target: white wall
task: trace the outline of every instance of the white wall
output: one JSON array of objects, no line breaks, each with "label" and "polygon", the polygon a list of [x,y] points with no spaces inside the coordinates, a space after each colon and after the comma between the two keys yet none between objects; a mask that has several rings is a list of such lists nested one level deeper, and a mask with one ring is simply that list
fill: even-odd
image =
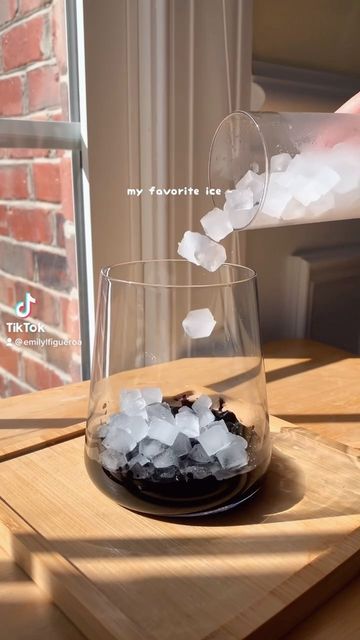
[{"label": "white wall", "polygon": [[296,250],[348,244],[353,244],[360,240],[360,220],[343,221],[326,223],[319,223],[254,231],[247,231],[247,265],[255,269],[258,275],[261,326],[263,342],[287,337],[284,327],[285,321],[285,307],[284,303],[285,291],[285,274],[287,257],[293,254]]}]

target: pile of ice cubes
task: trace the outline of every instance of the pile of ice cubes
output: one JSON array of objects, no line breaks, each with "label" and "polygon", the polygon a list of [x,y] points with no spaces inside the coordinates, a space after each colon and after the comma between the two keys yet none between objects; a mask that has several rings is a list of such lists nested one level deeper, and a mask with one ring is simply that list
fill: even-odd
[{"label": "pile of ice cubes", "polygon": [[191,406],[181,406],[174,416],[169,405],[163,401],[161,388],[145,388],[139,389],[123,390],[120,394],[120,411],[112,416],[107,424],[100,427],[98,434],[102,440],[100,458],[101,465],[110,472],[121,472],[125,477],[131,470],[132,478],[157,482],[184,479],[188,481],[192,479],[202,479],[212,476],[219,480],[236,475],[248,465],[247,439],[230,432],[224,420],[217,420],[211,409],[212,403],[210,396],[200,395]]}]

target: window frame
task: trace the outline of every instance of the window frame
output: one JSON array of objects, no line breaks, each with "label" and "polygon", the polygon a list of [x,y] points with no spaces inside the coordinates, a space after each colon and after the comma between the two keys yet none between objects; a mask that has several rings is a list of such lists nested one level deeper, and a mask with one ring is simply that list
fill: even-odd
[{"label": "window frame", "polygon": [[91,359],[90,350],[94,335],[94,296],[92,258],[92,247],[90,221],[90,203],[87,164],[86,96],[83,18],[83,0],[65,0],[64,4],[66,16],[65,24],[67,40],[69,91],[69,107],[70,121],[36,121],[13,118],[0,118],[0,147],[6,148],[51,149],[60,149],[72,151],[72,171],[75,223],[80,325],[82,380],[90,378]]}]

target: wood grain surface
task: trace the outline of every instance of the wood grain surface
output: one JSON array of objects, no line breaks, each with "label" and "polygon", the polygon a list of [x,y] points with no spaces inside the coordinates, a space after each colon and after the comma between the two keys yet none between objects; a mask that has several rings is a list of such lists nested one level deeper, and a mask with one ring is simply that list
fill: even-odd
[{"label": "wood grain surface", "polygon": [[313,439],[277,419],[272,419],[275,447],[272,464],[263,492],[244,509],[235,511],[221,518],[179,523],[147,518],[118,507],[92,485],[85,471],[82,458],[83,438],[78,438],[1,463],[0,470],[2,501],[0,511],[0,534],[4,546],[82,631],[88,638],[168,640],[278,638],[355,575],[360,563],[360,477],[357,457]]},{"label": "wood grain surface", "polygon": [[15,563],[0,546],[0,605],[1,637],[13,640],[29,640],[29,638],[39,640],[86,640],[80,632],[51,601],[50,597],[35,584]]},{"label": "wood grain surface", "polygon": [[265,348],[265,360],[267,375],[267,387],[270,413],[318,434],[330,438],[347,446],[360,448],[360,358],[338,349],[323,344],[305,340],[299,341],[281,341],[268,344]]},{"label": "wood grain surface", "polygon": [[[353,357],[345,351],[307,340],[270,342],[264,349],[268,399],[270,413],[281,417],[294,424],[352,447],[360,448],[360,359]],[[82,383],[0,400],[0,461],[51,445],[82,434],[88,410],[89,382]],[[219,371],[211,371],[211,364],[205,367],[206,383],[210,385],[219,380]],[[228,370],[226,361],[223,371]]]}]

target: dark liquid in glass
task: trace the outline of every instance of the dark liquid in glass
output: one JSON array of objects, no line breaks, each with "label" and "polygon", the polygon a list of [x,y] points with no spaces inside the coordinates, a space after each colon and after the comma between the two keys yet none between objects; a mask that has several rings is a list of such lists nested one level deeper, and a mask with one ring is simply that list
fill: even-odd
[{"label": "dark liquid in glass", "polygon": [[[166,478],[159,475],[155,481],[151,478],[136,478],[129,470],[110,471],[85,454],[85,459],[87,470],[92,480],[100,490],[123,506],[135,511],[160,516],[180,516],[203,515],[229,509],[241,503],[256,493],[259,488],[270,461],[270,441],[265,447],[263,442],[261,447],[262,461],[256,461],[256,452],[259,446],[259,439],[253,428],[241,424],[233,413],[222,409],[221,404],[219,410],[213,410],[216,420],[224,420],[229,430],[245,438],[248,442],[249,464],[243,471],[226,478],[218,479],[213,475],[198,479],[189,474],[185,477],[180,473],[175,473],[173,478]],[[178,407],[172,407],[173,415],[178,411]]]}]

